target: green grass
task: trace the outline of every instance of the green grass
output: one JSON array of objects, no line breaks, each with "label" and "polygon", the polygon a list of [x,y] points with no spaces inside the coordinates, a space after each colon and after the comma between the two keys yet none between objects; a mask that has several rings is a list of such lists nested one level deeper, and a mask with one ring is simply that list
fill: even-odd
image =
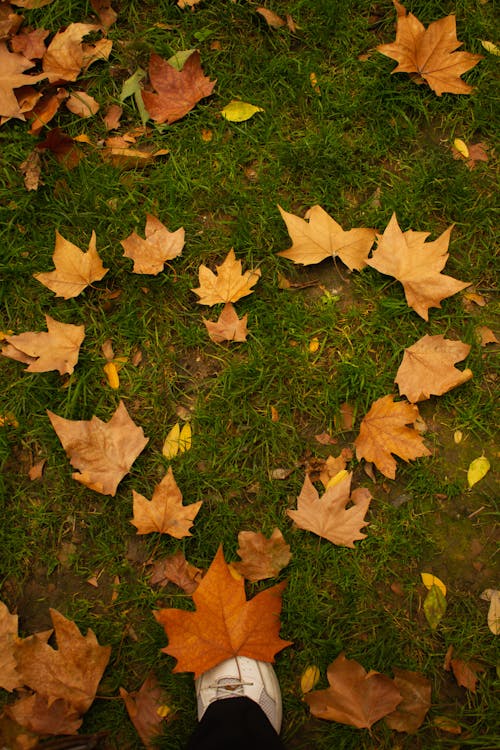
[{"label": "green grass", "polygon": [[[109,748],[140,747],[117,690],[136,690],[154,667],[176,713],[158,746],[181,750],[196,722],[192,676],[172,673],[173,659],[159,652],[167,639],[150,612],[159,606],[190,608],[190,598],[175,588],[152,589],[144,562],[182,549],[190,562],[206,569],[222,542],[227,560],[235,560],[239,530],[270,532],[279,525],[294,555],[278,580],[286,579],[281,634],[295,644],[278,655],[276,668],[283,691],[285,743],[291,748],[483,748],[496,746],[495,643],[486,623],[487,604],[478,598],[483,588],[494,587],[492,527],[495,509],[493,472],[471,490],[467,490],[466,466],[482,452],[495,459],[495,353],[478,346],[476,326],[495,326],[494,199],[496,186],[494,56],[488,55],[464,78],[476,88],[471,96],[435,95],[403,74],[390,75],[395,63],[372,49],[395,38],[393,4],[320,0],[271,3],[273,11],[292,14],[299,31],[270,30],[252,3],[211,0],[188,12],[164,1],[115,3],[120,18],[109,34],[115,45],[109,63],[95,64],[72,87],[85,87],[105,107],[117,102],[122,84],[155,51],[166,58],[179,50],[198,47],[205,73],[218,80],[213,94],[172,127],[150,125],[149,142],[170,152],[141,170],[120,170],[102,162],[98,150],[82,145],[86,157],[69,172],[47,152],[43,156],[43,187],[27,193],[18,167],[38,141],[14,119],[0,127],[0,329],[20,332],[44,329],[44,314],[87,327],[78,365],[68,381],[56,373],[28,374],[19,363],[1,357],[2,413],[13,412],[19,425],[0,427],[1,498],[0,598],[19,614],[22,636],[49,626],[48,606],[54,606],[112,646],[111,660],[83,730],[110,730]],[[472,346],[467,362],[475,377],[459,388],[421,405],[433,456],[407,464],[398,460],[397,480],[371,482],[353,458],[354,486],[368,486],[374,495],[365,539],[353,550],[335,546],[293,526],[285,511],[295,506],[307,459],[330,454],[313,436],[325,430],[339,438],[334,453],[354,441],[360,421],[374,400],[392,391],[403,350],[427,332],[463,340]],[[407,307],[400,283],[371,269],[352,274],[339,262],[303,269],[276,255],[290,243],[276,204],[299,215],[318,202],[344,227],[373,226],[381,233],[395,210],[402,228],[430,232],[432,240],[454,222],[446,273],[471,283],[488,300],[485,308],[466,304],[459,293],[431,311],[428,324]],[[300,693],[300,675],[307,664],[318,664],[326,688],[325,668],[342,651],[368,668],[391,674],[392,666],[420,671],[432,681],[432,709],[415,737],[391,732],[381,720],[369,732],[311,718]],[[46,408],[68,419],[110,418],[121,398],[150,441],[111,499],[73,482],[68,461],[45,413]],[[189,539],[137,537],[131,524],[133,488],[149,497],[168,467],[160,448],[180,409],[190,412],[194,435],[192,449],[171,462],[185,502],[204,501]],[[217,311],[195,304],[198,266],[219,264],[232,246],[245,267],[263,271],[254,293],[237,303],[238,314],[248,313],[250,336],[245,344],[217,345],[209,341],[201,317],[215,319]],[[108,275],[72,301],[57,299],[32,276],[51,269],[55,231],[85,249],[93,229]],[[146,212],[158,215],[172,230],[185,226],[187,242],[182,255],[156,277],[135,276],[119,242],[133,230],[143,234]],[[481,38],[496,41],[492,3],[410,2],[406,5],[426,24],[451,12],[457,15],[458,36],[468,51],[482,53]],[[24,12],[27,24],[52,30],[90,18],[89,2],[57,0],[42,9]],[[441,576],[448,586],[448,610],[435,634],[423,617],[421,570]],[[449,644],[462,659],[480,659],[485,667],[476,695],[458,687],[442,665]],[[52,122],[74,137],[85,131],[94,142],[107,136],[100,115],[83,121],[62,109]],[[470,171],[449,149],[455,137],[490,145],[490,161]],[[130,357],[120,373],[120,390],[112,391],[104,378],[101,345],[110,337],[117,355]],[[234,97],[265,109],[246,123],[227,123],[219,112]],[[458,721],[464,730],[459,737],[438,731],[431,722],[441,714]],[[341,404],[352,404],[356,420],[352,433],[337,429]],[[125,102],[121,133],[140,125],[132,99]],[[318,279],[313,289],[282,290],[280,274],[292,280]],[[48,458],[43,481],[30,482],[26,472],[38,457]],[[284,482],[269,478],[275,468],[295,469]],[[311,90],[310,73],[316,74],[322,95]],[[273,581],[247,586],[249,597]],[[129,361],[138,348],[144,357],[137,367]],[[99,573],[100,586],[93,590],[86,579]],[[466,434],[460,446],[452,441],[457,428]],[[67,561],[59,559],[66,544],[73,544]],[[317,353],[308,352],[313,337],[321,342]],[[213,133],[210,143],[200,137],[206,128]],[[111,600],[116,575],[118,598]]]}]

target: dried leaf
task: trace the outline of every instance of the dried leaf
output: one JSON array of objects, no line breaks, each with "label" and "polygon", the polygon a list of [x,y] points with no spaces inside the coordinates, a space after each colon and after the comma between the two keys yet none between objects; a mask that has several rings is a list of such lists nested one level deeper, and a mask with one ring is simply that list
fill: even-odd
[{"label": "dried leaf", "polygon": [[242,122],[249,119],[258,112],[264,111],[262,108],[249,103],[236,100],[232,100],[229,104],[224,107],[221,111],[222,116],[227,120],[231,122]]},{"label": "dried leaf", "polygon": [[396,462],[391,454],[395,454],[406,461],[431,454],[424,444],[421,435],[413,428],[406,425],[414,425],[419,415],[418,409],[415,405],[404,402],[393,402],[393,395],[387,395],[375,401],[361,423],[359,434],[355,441],[357,460],[363,458],[367,461],[374,463],[384,476],[394,480],[396,472]]},{"label": "dried leaf", "polygon": [[121,117],[123,113],[123,108],[115,104],[111,104],[108,108],[104,117],[104,123],[107,130],[113,130],[119,127]]},{"label": "dried leaf", "polygon": [[143,430],[132,421],[122,400],[108,424],[94,416],[89,421],[67,420],[47,410],[50,420],[70,460],[71,465],[80,470],[72,475],[73,479],[102,494],[114,496],[119,482],[129,471],[136,458],[143,450],[149,439],[144,436]]},{"label": "dried leaf", "polygon": [[478,162],[488,162],[488,156],[487,152],[488,148],[487,144],[480,142],[476,144],[472,144],[468,145],[458,139],[455,139],[452,149],[454,159],[461,159],[465,161],[467,167],[472,170]]},{"label": "dried leaf", "polygon": [[480,342],[483,347],[489,344],[499,344],[500,342],[494,333],[491,329],[485,326],[480,326],[476,328],[476,329]]},{"label": "dried leaf", "polygon": [[20,53],[29,60],[33,60],[42,58],[45,52],[46,48],[44,41],[50,32],[45,29],[41,28],[39,29],[34,29],[28,32],[24,30],[19,34],[10,40],[10,45],[13,52]]},{"label": "dried leaf", "polygon": [[33,67],[33,61],[26,59],[25,55],[10,52],[7,47],[5,41],[0,41],[0,116],[7,118],[13,117],[23,120],[25,119],[23,112],[15,95],[14,90],[22,86],[31,85],[38,82],[46,77],[45,74],[31,75],[24,74],[24,71]]},{"label": "dried leaf", "polygon": [[261,6],[260,6],[255,9],[266,21],[269,26],[273,28],[278,28],[282,27],[286,25],[286,21],[274,12]]},{"label": "dried leaf", "polygon": [[158,746],[153,740],[161,734],[161,724],[167,714],[164,710],[169,701],[167,694],[161,687],[154,673],[150,672],[139,690],[129,693],[124,688],[120,687],[119,692],[124,701],[128,714],[138,733],[145,747],[150,750]]},{"label": "dried leaf", "polygon": [[203,318],[204,323],[207,329],[210,339],[218,344],[226,341],[242,342],[246,341],[248,332],[247,327],[247,314],[243,315],[240,320],[233,305],[231,302],[227,302],[224,307],[217,321],[213,322],[207,319]]},{"label": "dried leaf", "polygon": [[199,269],[199,287],[191,290],[200,297],[197,303],[211,306],[218,303],[235,302],[241,298],[250,294],[254,291],[251,287],[255,285],[260,277],[261,273],[260,269],[248,270],[242,273],[241,261],[236,260],[234,250],[231,249],[222,264],[217,267],[217,274],[213,273],[208,267],[201,265]]},{"label": "dried leaf", "polygon": [[5,713],[20,725],[32,732],[42,735],[75,735],[82,724],[81,712],[61,697],[55,699],[51,696],[42,695],[38,692],[33,694],[23,696],[13,704],[6,707]]},{"label": "dried leaf", "polygon": [[475,693],[478,679],[478,672],[484,672],[484,668],[478,663],[474,661],[467,662],[455,657],[450,663],[453,673],[458,684]]},{"label": "dried leaf", "polygon": [[[369,524],[364,519],[371,500],[371,493],[365,488],[359,488],[350,493],[352,473],[348,473],[339,483],[326,489],[321,498],[308,476],[306,475],[301,492],[297,499],[297,510],[288,510],[287,514],[299,527],[312,532],[338,545],[354,548],[354,542],[365,538],[366,534],[362,533],[360,529]],[[351,507],[346,507],[349,503],[353,503]]]},{"label": "dried leaf", "polygon": [[42,59],[43,70],[50,82],[63,81],[75,81],[80,73],[84,62],[84,58],[82,42],[83,38],[91,32],[98,30],[99,26],[95,24],[70,23],[64,31],[57,32],[46,51]]},{"label": "dried leaf", "polygon": [[486,589],[481,593],[480,598],[490,602],[487,621],[488,621],[488,626],[491,632],[495,635],[500,634],[500,591],[493,589]]},{"label": "dried leaf", "polygon": [[434,630],[438,627],[439,623],[446,612],[447,605],[446,600],[439,586],[433,585],[428,592],[423,604],[424,613],[431,629]]},{"label": "dried leaf", "polygon": [[232,567],[246,579],[253,582],[277,576],[283,568],[287,566],[291,558],[290,547],[286,542],[279,528],[275,528],[269,540],[260,532],[241,531],[238,535],[238,542],[239,546],[237,553],[243,561],[232,563]]},{"label": "dried leaf", "polygon": [[220,547],[213,562],[193,595],[196,612],[172,609],[162,609],[154,613],[157,620],[164,628],[169,641],[168,646],[162,650],[178,660],[173,672],[191,671],[196,677],[225,660],[238,655],[272,663],[276,653],[292,643],[279,638],[281,602],[281,593],[285,584],[281,583],[259,593],[250,600],[246,600],[243,579],[235,581],[224,558]]},{"label": "dried leaf", "polygon": [[38,144],[38,150],[48,149],[53,153],[58,163],[62,164],[66,169],[70,170],[76,167],[82,157],[82,153],[73,138],[64,133],[58,128],[53,128],[48,133],[46,139]]},{"label": "dried leaf", "polygon": [[91,7],[98,16],[100,22],[105,30],[106,31],[114,24],[117,19],[118,15],[111,6],[111,0],[91,0]]},{"label": "dried leaf", "polygon": [[91,117],[99,111],[100,106],[95,99],[84,91],[74,91],[66,101],[66,106],[70,112],[84,118]]},{"label": "dried leaf", "polygon": [[66,299],[78,296],[86,287],[94,282],[102,279],[108,270],[103,265],[96,248],[96,236],[93,230],[87,252],[85,252],[64,238],[56,230],[56,240],[53,260],[56,271],[34,274],[34,278],[54,292],[57,296]]},{"label": "dried leaf", "polygon": [[168,583],[171,582],[179,586],[188,594],[192,594],[197,588],[202,577],[202,570],[189,563],[182,552],[178,551],[173,555],[155,562],[152,567],[150,581],[151,585],[157,585],[164,586]]},{"label": "dried leaf", "polygon": [[146,239],[142,239],[139,235],[133,232],[125,239],[120,242],[125,250],[124,256],[130,258],[134,261],[133,273],[146,274],[156,275],[164,270],[165,262],[179,256],[184,246],[185,230],[180,228],[174,232],[169,232],[166,226],[155,216],[147,213],[146,218],[145,235]]},{"label": "dried leaf", "polygon": [[462,730],[460,725],[455,720],[448,717],[442,716],[436,716],[433,720],[433,724],[439,729],[455,735],[461,734]]},{"label": "dried leaf", "polygon": [[14,647],[18,634],[18,616],[10,613],[6,605],[0,601],[0,688],[10,691],[22,686],[23,683],[17,669],[14,653]]},{"label": "dried leaf", "polygon": [[178,539],[191,535],[189,530],[203,502],[201,501],[186,506],[182,505],[182,494],[174,478],[172,468],[169,467],[167,474],[155,488],[151,501],[133,490],[133,512],[134,516],[131,522],[137,529],[137,534],[146,534],[154,532],[165,533]]},{"label": "dried leaf", "polygon": [[304,694],[311,692],[316,685],[319,681],[320,677],[320,671],[318,667],[314,665],[309,665],[303,672],[301,676],[301,692]]},{"label": "dried leaf", "polygon": [[53,319],[49,315],[45,315],[47,332],[30,332],[6,337],[8,346],[2,348],[1,353],[5,356],[17,359],[16,351],[26,356],[20,361],[29,362],[26,372],[47,372],[55,369],[61,374],[71,374],[78,361],[79,350],[85,335],[85,327],[62,323]]},{"label": "dried leaf", "polygon": [[392,730],[414,734],[422,724],[431,705],[431,682],[420,673],[394,668],[394,682],[404,700],[397,706],[396,710],[385,717],[385,721]]},{"label": "dried leaf", "polygon": [[32,481],[38,480],[42,478],[47,459],[42,459],[35,463],[30,469],[28,473],[29,479]]},{"label": "dried leaf", "polygon": [[24,183],[27,190],[29,191],[38,189],[40,183],[41,167],[41,161],[39,151],[35,148],[21,164],[20,169],[24,175]]}]

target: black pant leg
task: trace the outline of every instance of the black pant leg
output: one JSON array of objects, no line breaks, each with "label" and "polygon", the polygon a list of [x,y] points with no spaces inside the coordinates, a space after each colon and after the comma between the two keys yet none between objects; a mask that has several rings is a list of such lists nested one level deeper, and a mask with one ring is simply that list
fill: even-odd
[{"label": "black pant leg", "polygon": [[264,712],[257,703],[246,697],[237,697],[214,701],[207,709],[196,729],[190,739],[186,750],[285,750],[284,746]]}]

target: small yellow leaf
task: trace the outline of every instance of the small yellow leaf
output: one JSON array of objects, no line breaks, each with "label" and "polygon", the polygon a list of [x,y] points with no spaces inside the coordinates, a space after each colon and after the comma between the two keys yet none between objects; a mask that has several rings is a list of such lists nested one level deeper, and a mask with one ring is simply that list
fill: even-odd
[{"label": "small yellow leaf", "polygon": [[246,102],[242,102],[237,100],[232,100],[229,104],[224,107],[221,112],[222,116],[227,120],[231,122],[240,122],[248,120],[256,113],[260,111],[265,111],[259,107]]},{"label": "small yellow leaf", "polygon": [[321,93],[320,87],[319,87],[316,75],[314,72],[311,72],[309,77],[311,86],[316,93],[319,94]]},{"label": "small yellow leaf", "polygon": [[344,478],[350,473],[346,470],[342,470],[329,479],[325,488],[326,490],[331,488],[335,486],[344,480]]},{"label": "small yellow leaf", "polygon": [[465,158],[469,158],[469,151],[468,147],[464,141],[460,139],[456,138],[453,143],[455,149]]},{"label": "small yellow leaf", "polygon": [[310,353],[314,353],[318,350],[320,346],[320,342],[318,338],[316,337],[315,337],[310,341],[309,346],[309,351]]},{"label": "small yellow leaf", "polygon": [[165,440],[162,450],[163,455],[169,460],[173,458],[178,454],[179,448],[180,428],[179,423],[176,423],[169,432]]},{"label": "small yellow leaf", "polygon": [[426,588],[430,590],[433,586],[437,586],[445,597],[447,592],[446,586],[440,579],[432,574],[428,573],[421,573],[421,578],[423,583]]},{"label": "small yellow leaf", "polygon": [[314,688],[318,682],[320,678],[320,671],[318,667],[314,665],[309,665],[302,674],[301,679],[301,690],[303,694],[310,692]]},{"label": "small yellow leaf", "polygon": [[455,444],[460,444],[463,438],[463,434],[462,431],[458,430],[457,429],[454,433],[454,436],[453,436]]},{"label": "small yellow leaf", "polygon": [[171,712],[172,709],[168,706],[168,705],[164,704],[163,705],[159,705],[157,709],[156,710],[157,715],[162,718],[166,718]]},{"label": "small yellow leaf", "polygon": [[201,132],[201,138],[204,142],[208,142],[212,141],[213,137],[213,133],[212,130],[208,129],[202,129]]},{"label": "small yellow leaf", "polygon": [[19,427],[19,423],[12,412],[6,412],[0,416],[0,426],[11,426],[16,428]]},{"label": "small yellow leaf", "polygon": [[104,366],[104,371],[108,380],[110,387],[114,389],[118,389],[120,384],[118,370],[114,362],[107,362]]},{"label": "small yellow leaf", "polygon": [[496,56],[500,56],[500,49],[497,45],[490,41],[484,40],[482,40],[481,43],[484,49],[488,52]]},{"label": "small yellow leaf", "polygon": [[468,300],[473,302],[479,306],[482,307],[486,305],[486,300],[482,295],[472,292],[466,292],[465,294],[464,292],[464,297]]},{"label": "small yellow leaf", "polygon": [[441,589],[437,585],[433,585],[430,589],[424,601],[423,606],[424,612],[428,623],[431,629],[435,630],[446,611],[447,606],[446,601]]},{"label": "small yellow leaf", "polygon": [[190,422],[185,423],[180,431],[179,438],[179,452],[181,453],[187,451],[191,448],[192,442],[192,432]]},{"label": "small yellow leaf", "polygon": [[472,461],[468,469],[467,477],[469,488],[470,488],[482,479],[488,472],[490,468],[490,464],[487,458],[484,455]]}]

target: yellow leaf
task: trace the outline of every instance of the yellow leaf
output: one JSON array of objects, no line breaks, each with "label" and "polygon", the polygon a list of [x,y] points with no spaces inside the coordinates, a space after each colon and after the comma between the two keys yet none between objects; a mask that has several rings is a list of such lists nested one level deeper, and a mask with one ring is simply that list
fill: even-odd
[{"label": "yellow leaf", "polygon": [[423,606],[424,612],[428,623],[431,629],[435,630],[446,611],[447,605],[446,600],[442,592],[441,588],[436,585],[432,585],[424,601]]},{"label": "yellow leaf", "polygon": [[315,686],[318,682],[320,678],[320,672],[318,667],[314,665],[309,665],[302,674],[301,679],[301,690],[303,694],[310,692]]},{"label": "yellow leaf", "polygon": [[229,571],[232,577],[237,581],[239,581],[244,580],[244,576],[238,572],[231,562],[230,564],[229,562],[228,567]]},{"label": "yellow leaf", "polygon": [[482,40],[481,43],[484,49],[491,54],[498,56],[500,55],[500,49],[498,46],[491,42],[486,40]]},{"label": "yellow leaf", "polygon": [[173,458],[177,455],[179,451],[179,447],[180,429],[179,423],[176,423],[169,432],[165,440],[162,450],[163,455],[169,460]]},{"label": "yellow leaf", "polygon": [[157,707],[156,711],[157,715],[162,718],[166,718],[171,712],[172,709],[168,706],[168,705],[164,704]]},{"label": "yellow leaf", "polygon": [[468,147],[464,141],[460,139],[456,138],[453,143],[454,147],[464,158],[468,158],[469,156],[469,151]]},{"label": "yellow leaf", "polygon": [[311,86],[316,93],[319,94],[321,93],[320,87],[319,87],[316,75],[314,72],[311,72],[309,77]]},{"label": "yellow leaf", "polygon": [[104,366],[104,371],[108,380],[110,387],[114,389],[118,389],[120,384],[118,370],[114,362],[107,362]]},{"label": "yellow leaf", "polygon": [[327,490],[337,485],[344,480],[344,478],[350,473],[346,470],[342,470],[330,478],[325,488]]},{"label": "yellow leaf", "polygon": [[315,337],[310,341],[309,346],[309,351],[310,353],[314,353],[319,350],[320,344],[319,339]]},{"label": "yellow leaf", "polygon": [[460,444],[463,438],[463,435],[462,431],[458,430],[457,429],[454,433],[454,440],[455,444]]},{"label": "yellow leaf", "polygon": [[468,469],[467,477],[468,481],[469,488],[470,488],[482,479],[488,472],[490,468],[490,464],[487,458],[484,455],[472,461]]},{"label": "yellow leaf", "polygon": [[185,423],[180,431],[179,440],[179,452],[185,452],[191,448],[192,440],[192,432],[190,423]]},{"label": "yellow leaf", "polygon": [[259,107],[246,102],[242,102],[237,100],[233,100],[222,109],[221,113],[224,118],[231,122],[241,122],[249,119],[256,113],[260,111],[265,111]]},{"label": "yellow leaf", "polygon": [[423,583],[426,588],[430,590],[433,586],[437,586],[445,597],[447,592],[446,586],[440,579],[432,574],[428,573],[421,573],[421,578]]}]

